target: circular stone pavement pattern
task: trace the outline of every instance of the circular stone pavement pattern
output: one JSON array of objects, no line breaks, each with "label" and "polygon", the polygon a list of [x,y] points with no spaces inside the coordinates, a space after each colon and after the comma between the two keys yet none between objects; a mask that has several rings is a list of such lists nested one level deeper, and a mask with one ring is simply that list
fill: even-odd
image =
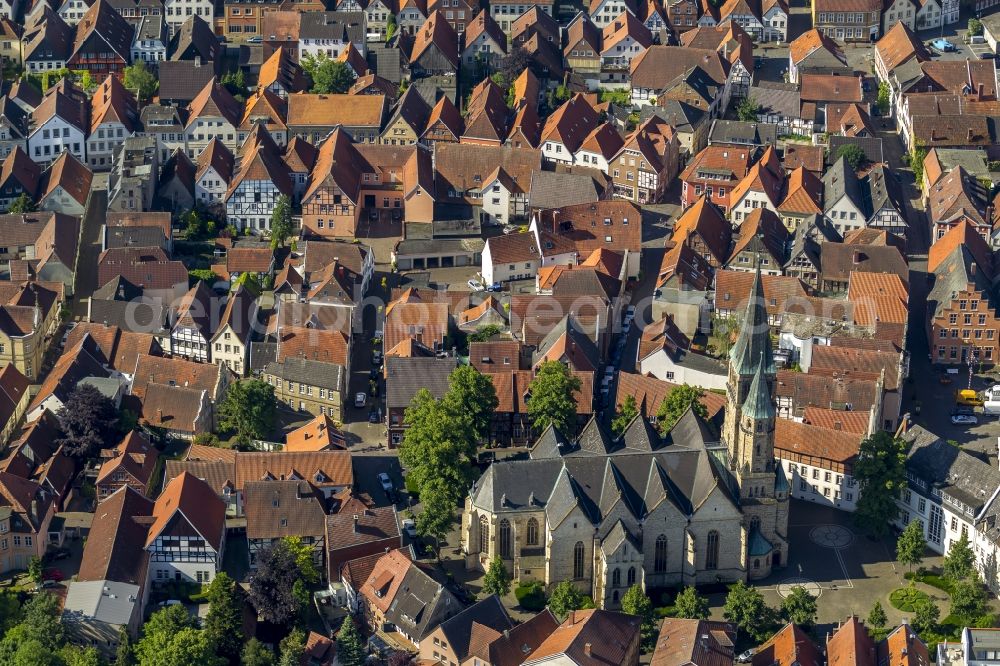
[{"label": "circular stone pavement pattern", "polygon": [[821,596],[823,590],[818,583],[801,578],[791,578],[779,584],[776,589],[777,594],[782,598],[787,598],[795,587],[802,587],[811,595],[815,598]]},{"label": "circular stone pavement pattern", "polygon": [[853,540],[853,534],[848,528],[838,525],[822,525],[814,528],[810,531],[810,539],[816,544],[823,547],[835,549],[847,547]]}]

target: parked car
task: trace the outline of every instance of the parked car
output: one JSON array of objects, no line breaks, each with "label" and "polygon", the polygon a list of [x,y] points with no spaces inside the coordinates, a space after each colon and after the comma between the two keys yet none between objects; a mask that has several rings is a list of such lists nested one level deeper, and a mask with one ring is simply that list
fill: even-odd
[{"label": "parked car", "polygon": [[979,59],[998,59],[998,54],[988,51],[986,51],[979,54]]},{"label": "parked car", "polygon": [[945,52],[952,52],[957,51],[957,47],[945,38],[939,38],[932,41],[931,45],[940,51]]},{"label": "parked car", "polygon": [[159,603],[158,606],[162,608],[166,608],[170,606],[183,605],[180,600],[172,599],[168,599]]},{"label": "parked car", "polygon": [[366,393],[362,392],[357,392],[355,396],[355,408],[362,408],[366,405],[367,397]]},{"label": "parked car", "polygon": [[387,473],[383,472],[378,474],[378,480],[381,486],[385,492],[389,493],[393,491],[394,487],[391,479]]},{"label": "parked car", "polygon": [[499,282],[495,282],[487,288],[488,291],[493,292],[502,292],[502,284]]},{"label": "parked car", "polygon": [[976,416],[969,414],[956,414],[951,415],[951,423],[954,425],[975,425],[979,422]]},{"label": "parked car", "polygon": [[380,420],[380,410],[376,409],[372,409],[369,413],[369,423],[378,423]]},{"label": "parked car", "polygon": [[751,648],[741,653],[737,658],[738,663],[749,663],[752,659],[756,652],[756,648]]},{"label": "parked car", "polygon": [[60,581],[64,580],[64,575],[62,571],[58,569],[54,568],[50,568],[43,571],[43,579],[47,580]]},{"label": "parked car", "polygon": [[517,225],[508,224],[503,227],[503,234],[511,234],[517,232],[519,228]]},{"label": "parked car", "polygon": [[473,292],[479,292],[484,290],[483,284],[477,280],[471,279],[467,281],[468,285]]},{"label": "parked car", "polygon": [[258,36],[253,36],[247,39],[247,43],[252,44],[257,44],[262,43],[262,36],[256,35]]},{"label": "parked car", "polygon": [[66,324],[65,332],[61,339],[60,345],[64,347],[66,344],[69,336],[78,324],[74,321],[71,321]]},{"label": "parked car", "polygon": [[406,518],[401,521],[401,526],[402,530],[409,538],[414,539],[418,536],[415,527],[415,523],[413,519]]}]

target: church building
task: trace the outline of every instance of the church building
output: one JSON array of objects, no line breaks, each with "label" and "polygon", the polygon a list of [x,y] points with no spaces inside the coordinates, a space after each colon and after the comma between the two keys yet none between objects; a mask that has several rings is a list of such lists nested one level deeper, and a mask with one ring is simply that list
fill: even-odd
[{"label": "church building", "polygon": [[647,588],[762,579],[787,562],[789,484],[774,455],[775,373],[759,270],[751,291],[744,326],[730,354],[727,388],[728,401],[722,431],[688,410],[664,436],[639,414],[620,437],[614,438],[593,418],[574,440],[549,427],[529,451],[529,459],[496,462],[473,484],[463,512],[462,543],[467,568],[485,570],[493,558],[499,555],[515,582],[538,580],[547,585],[570,579],[601,608],[618,609],[624,591],[637,582]]}]

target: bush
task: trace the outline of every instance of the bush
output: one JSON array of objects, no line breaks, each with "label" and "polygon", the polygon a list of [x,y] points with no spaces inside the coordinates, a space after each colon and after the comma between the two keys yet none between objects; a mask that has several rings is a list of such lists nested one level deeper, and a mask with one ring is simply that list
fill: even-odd
[{"label": "bush", "polygon": [[941,575],[919,570],[916,572],[909,572],[904,574],[905,579],[923,583],[941,590],[951,595],[954,590],[954,583],[950,580]]},{"label": "bush", "polygon": [[515,595],[520,606],[526,611],[537,612],[545,608],[547,600],[545,595],[544,586],[538,581],[519,584],[515,590]]},{"label": "bush", "polygon": [[898,610],[906,612],[914,612],[923,600],[930,601],[930,597],[925,593],[913,587],[905,587],[896,589],[890,594],[889,599],[891,605]]}]

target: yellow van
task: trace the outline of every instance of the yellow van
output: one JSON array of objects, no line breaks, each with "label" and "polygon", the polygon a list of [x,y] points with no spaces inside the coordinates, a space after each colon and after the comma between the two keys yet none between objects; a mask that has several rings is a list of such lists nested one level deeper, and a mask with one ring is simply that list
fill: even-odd
[{"label": "yellow van", "polygon": [[984,404],[982,399],[977,395],[976,391],[969,389],[961,390],[956,393],[956,403],[960,405],[973,406],[981,406]]}]

